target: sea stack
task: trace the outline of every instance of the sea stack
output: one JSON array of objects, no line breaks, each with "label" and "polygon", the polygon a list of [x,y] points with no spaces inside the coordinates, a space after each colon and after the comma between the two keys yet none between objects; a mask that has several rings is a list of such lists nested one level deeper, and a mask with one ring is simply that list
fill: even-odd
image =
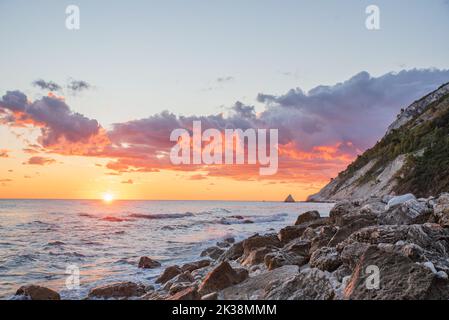
[{"label": "sea stack", "polygon": [[295,201],[291,194],[289,194],[285,200],[284,201],[284,202],[289,203],[294,203]]}]

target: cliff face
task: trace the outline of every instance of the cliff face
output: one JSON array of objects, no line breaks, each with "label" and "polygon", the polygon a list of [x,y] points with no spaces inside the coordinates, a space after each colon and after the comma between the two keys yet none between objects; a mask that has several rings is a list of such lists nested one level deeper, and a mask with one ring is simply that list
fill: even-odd
[{"label": "cliff face", "polygon": [[361,155],[317,194],[309,196],[308,201],[330,201],[346,199],[357,199],[390,194],[400,194],[409,192],[421,197],[435,195],[444,191],[449,191],[449,83],[446,84],[412,104],[400,113],[397,118],[389,127],[385,136],[373,147]]}]

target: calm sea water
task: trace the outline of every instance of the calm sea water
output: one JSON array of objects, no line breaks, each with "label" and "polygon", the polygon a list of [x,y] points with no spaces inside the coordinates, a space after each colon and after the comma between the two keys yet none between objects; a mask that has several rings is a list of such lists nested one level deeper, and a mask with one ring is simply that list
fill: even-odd
[{"label": "calm sea water", "polygon": [[[76,200],[0,200],[0,298],[6,299],[12,296],[21,285],[33,283],[48,286],[60,292],[63,298],[70,299],[84,298],[91,287],[117,281],[133,281],[151,284],[167,265],[180,264],[198,259],[201,251],[220,240],[231,236],[239,240],[257,232],[264,233],[281,228],[294,222],[299,213],[309,210],[317,210],[325,217],[333,204],[260,202],[192,201],[118,201],[108,204],[98,201]],[[67,290],[65,283],[67,277],[66,268],[70,265],[77,265],[80,270],[80,290]],[[149,256],[161,262],[162,268],[147,270],[136,268],[139,257],[144,255]]]}]

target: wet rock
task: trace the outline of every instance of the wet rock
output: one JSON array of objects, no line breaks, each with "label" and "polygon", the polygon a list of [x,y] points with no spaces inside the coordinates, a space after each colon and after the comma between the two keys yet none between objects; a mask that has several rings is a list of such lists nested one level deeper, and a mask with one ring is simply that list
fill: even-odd
[{"label": "wet rock", "polygon": [[146,256],[144,256],[140,258],[138,265],[139,268],[146,268],[150,269],[160,267],[161,265],[159,262],[152,259]]},{"label": "wet rock", "polygon": [[166,268],[162,274],[156,279],[156,283],[160,283],[163,284],[170,280],[179,274],[180,274],[183,272],[181,268],[179,266],[175,265],[174,266],[170,266]]},{"label": "wet rock", "polygon": [[241,257],[243,254],[244,249],[243,248],[243,240],[242,242],[238,242],[233,244],[226,252],[222,254],[218,260],[221,261],[231,260],[235,260]]},{"label": "wet rock", "polygon": [[199,300],[201,299],[201,295],[199,294],[197,289],[195,287],[191,287],[183,290],[166,299],[167,300]]},{"label": "wet rock", "polygon": [[210,265],[211,261],[206,259],[202,260],[200,260],[195,262],[184,264],[181,268],[181,269],[183,272],[188,271],[192,272],[192,271],[206,267]]},{"label": "wet rock", "polygon": [[249,278],[242,282],[236,285],[228,287],[220,292],[219,296],[227,300],[255,300],[266,299],[266,292],[265,288],[269,287],[272,282],[282,283],[289,279],[298,273],[299,268],[297,266],[287,265]]},{"label": "wet rock", "polygon": [[311,256],[309,263],[311,267],[317,268],[323,271],[327,271],[332,272],[336,270],[342,263],[340,256],[335,247],[324,247],[315,251]]},{"label": "wet rock", "polygon": [[[365,252],[354,270],[350,279],[344,291],[344,297],[347,299],[364,299],[375,300],[379,299],[388,300],[410,300],[433,299],[442,299],[447,300],[449,297],[449,282],[445,279],[441,279],[427,267],[415,262],[398,252],[392,251],[386,251],[373,244]],[[373,274],[367,270],[367,266],[376,266],[379,270],[379,286],[375,286],[376,283],[367,278]],[[367,286],[368,282],[372,286]]]},{"label": "wet rock", "polygon": [[203,257],[207,256],[214,260],[218,259],[225,251],[218,247],[214,246],[206,249],[201,252],[200,256]]},{"label": "wet rock", "polygon": [[175,295],[175,294],[193,286],[191,282],[179,282],[171,285],[168,291],[170,295]]},{"label": "wet rock", "polygon": [[335,291],[331,283],[330,274],[315,268],[308,268],[303,270],[297,275],[283,283],[273,283],[271,288],[267,289],[268,293],[266,297],[269,300],[332,300],[336,295]]},{"label": "wet rock", "polygon": [[299,215],[295,223],[295,225],[298,225],[315,220],[320,218],[320,215],[318,211],[312,210],[314,211],[308,211]]},{"label": "wet rock", "polygon": [[212,292],[219,291],[225,288],[239,283],[245,280],[248,276],[248,271],[245,269],[234,269],[230,266],[228,262],[222,262],[216,267],[206,275],[198,290],[201,295],[205,295]]},{"label": "wet rock", "polygon": [[169,291],[174,284],[185,283],[183,284],[188,283],[191,285],[191,283],[195,281],[194,277],[192,275],[189,271],[182,272],[184,273],[179,274],[172,279],[166,282],[164,286],[164,289],[168,291]]},{"label": "wet rock", "polygon": [[42,286],[36,285],[27,285],[19,288],[16,293],[16,296],[23,296],[27,299],[34,300],[59,300],[61,299],[59,293],[51,289]]},{"label": "wet rock", "polygon": [[145,294],[145,286],[141,284],[137,284],[132,282],[120,282],[94,288],[88,293],[88,298],[101,298],[105,299],[112,298],[125,298],[141,296]]}]

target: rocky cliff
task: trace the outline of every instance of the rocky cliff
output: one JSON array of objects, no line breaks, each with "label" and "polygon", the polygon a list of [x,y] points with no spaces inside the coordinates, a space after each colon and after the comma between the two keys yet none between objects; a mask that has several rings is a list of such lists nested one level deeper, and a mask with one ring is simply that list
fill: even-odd
[{"label": "rocky cliff", "polygon": [[394,194],[412,193],[420,197],[425,197],[449,190],[449,82],[402,110],[395,121],[390,125],[385,136],[373,147],[361,155],[317,194],[309,196],[308,201],[332,201],[346,199],[356,199]]}]

